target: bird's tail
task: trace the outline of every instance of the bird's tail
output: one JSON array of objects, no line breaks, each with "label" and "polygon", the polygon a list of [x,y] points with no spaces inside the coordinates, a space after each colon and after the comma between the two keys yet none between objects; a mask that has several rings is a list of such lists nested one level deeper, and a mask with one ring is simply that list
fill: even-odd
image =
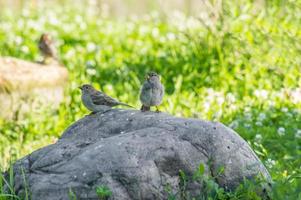
[{"label": "bird's tail", "polygon": [[119,102],[119,105],[128,106],[126,107],[136,108],[132,106],[124,103]]}]

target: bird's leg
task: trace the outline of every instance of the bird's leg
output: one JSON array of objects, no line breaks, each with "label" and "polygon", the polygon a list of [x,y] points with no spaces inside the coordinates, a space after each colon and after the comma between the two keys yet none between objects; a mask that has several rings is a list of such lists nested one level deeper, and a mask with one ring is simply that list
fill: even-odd
[{"label": "bird's leg", "polygon": [[140,110],[143,112],[148,111],[150,111],[150,107],[143,105],[142,106]]},{"label": "bird's leg", "polygon": [[156,107],[156,113],[160,113],[161,112],[158,107],[157,105]]}]

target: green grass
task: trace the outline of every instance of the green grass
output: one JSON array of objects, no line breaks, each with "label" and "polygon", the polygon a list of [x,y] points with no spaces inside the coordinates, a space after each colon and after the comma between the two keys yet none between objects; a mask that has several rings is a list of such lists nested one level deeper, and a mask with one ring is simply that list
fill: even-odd
[{"label": "green grass", "polygon": [[97,186],[96,191],[96,193],[98,197],[100,200],[104,200],[109,199],[110,196],[112,196],[112,192],[107,186],[103,185],[99,186]]},{"label": "green grass", "polygon": [[70,72],[70,80],[66,90],[66,98],[57,110],[41,109],[33,111],[24,118],[16,121],[0,119],[0,165],[6,170],[10,160],[15,160],[41,147],[54,142],[68,126],[88,113],[80,103],[80,94],[76,87],[83,83],[90,83],[126,103],[139,107],[138,93],[145,73],[151,70],[159,71],[166,89],[166,95],[161,109],[175,115],[210,120],[220,121],[236,130],[252,147],[268,169],[274,181],[271,196],[275,199],[301,199],[301,91],[298,95],[297,89],[301,87],[301,22],[301,1],[267,1],[263,6],[246,0],[241,0],[236,3],[224,3],[219,15],[208,20],[178,16],[162,18],[154,13],[141,18],[122,21],[93,16],[86,12],[79,12],[71,8],[67,10],[53,9],[27,12],[28,10],[19,15],[0,13],[0,56],[12,56],[28,60],[39,60],[39,55],[36,42],[42,32],[50,32],[57,40],[61,59]]}]

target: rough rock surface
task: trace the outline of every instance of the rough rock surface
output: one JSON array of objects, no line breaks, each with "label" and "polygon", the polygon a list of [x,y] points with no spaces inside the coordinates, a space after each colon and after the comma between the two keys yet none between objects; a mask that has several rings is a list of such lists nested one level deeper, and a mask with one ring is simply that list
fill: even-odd
[{"label": "rough rock surface", "polygon": [[[183,170],[188,176],[193,174],[201,162],[205,165],[205,175],[216,176],[220,167],[224,165],[224,173],[216,178],[218,184],[228,189],[235,188],[244,177],[250,178],[260,174],[270,180],[269,174],[258,158],[248,145],[237,133],[220,123],[203,121],[196,119],[174,117],[165,113],[143,112],[132,110],[113,109],[105,113],[91,114],[76,122],[67,129],[56,143],[38,150],[16,162],[14,166],[15,180],[15,189],[18,195],[24,193],[24,177],[33,200],[67,200],[69,188],[77,195],[78,199],[97,199],[95,191],[96,186],[107,185],[113,193],[111,198],[120,200],[127,199],[167,199],[166,186],[170,187],[172,191],[178,191],[179,183],[179,170]],[[202,187],[191,185],[187,187],[192,193],[197,191]],[[22,167],[26,177],[22,176]]]}]

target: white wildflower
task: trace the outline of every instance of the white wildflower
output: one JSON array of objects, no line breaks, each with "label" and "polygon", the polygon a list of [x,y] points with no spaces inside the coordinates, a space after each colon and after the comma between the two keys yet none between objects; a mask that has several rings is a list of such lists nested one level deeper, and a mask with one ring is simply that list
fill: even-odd
[{"label": "white wildflower", "polygon": [[276,105],[275,101],[269,100],[267,100],[267,105],[271,106],[269,107],[274,107]]},{"label": "white wildflower", "polygon": [[218,105],[222,105],[223,104],[225,100],[223,96],[219,96],[218,95],[217,100]]},{"label": "white wildflower", "polygon": [[242,21],[246,21],[253,18],[251,17],[253,16],[246,14],[242,14],[241,16],[240,14],[240,18]]},{"label": "white wildflower", "polygon": [[91,52],[95,51],[96,47],[95,43],[91,42],[90,41],[87,45],[87,51],[90,52]]},{"label": "white wildflower", "polygon": [[238,121],[235,120],[233,121],[229,124],[229,127],[233,129],[237,128],[239,124]]},{"label": "white wildflower", "polygon": [[175,34],[173,33],[168,33],[167,35],[167,39],[170,40],[175,40],[176,38]]},{"label": "white wildflower", "polygon": [[251,110],[251,108],[247,106],[244,108],[245,113],[246,112],[250,112]]},{"label": "white wildflower", "polygon": [[234,103],[236,100],[235,96],[231,93],[227,93],[226,97],[227,101],[227,102],[232,103]]},{"label": "white wildflower", "polygon": [[266,90],[255,90],[254,93],[255,96],[262,99],[267,99],[268,97],[268,91]]},{"label": "white wildflower", "polygon": [[85,30],[87,27],[86,23],[83,22],[79,24],[79,26],[81,30]]},{"label": "white wildflower", "polygon": [[288,108],[287,107],[283,107],[281,110],[281,111],[286,113],[287,111],[288,113]]},{"label": "white wildflower", "polygon": [[74,49],[71,49],[67,51],[65,55],[66,58],[72,58],[75,54],[75,53]]},{"label": "white wildflower", "polygon": [[209,101],[205,101],[203,105],[205,111],[208,112],[211,106],[211,103]]},{"label": "white wildflower", "polygon": [[58,25],[59,23],[59,21],[55,15],[51,15],[49,18],[49,20],[48,20],[51,25]]},{"label": "white wildflower", "polygon": [[243,125],[246,127],[244,128],[248,128],[246,129],[251,128],[251,125],[247,123]]},{"label": "white wildflower", "polygon": [[97,71],[95,70],[96,69],[91,68],[87,69],[87,74],[92,75],[96,75]]},{"label": "white wildflower", "polygon": [[255,124],[258,126],[262,126],[263,125],[261,121],[257,121]]},{"label": "white wildflower", "polygon": [[255,141],[257,142],[261,142],[262,138],[262,135],[260,134],[256,134],[255,137]]},{"label": "white wildflower", "polygon": [[246,112],[245,114],[244,112],[244,117],[248,120],[252,120],[252,113],[248,112]]},{"label": "white wildflower", "polygon": [[21,48],[21,51],[25,53],[28,53],[29,52],[29,48],[27,46],[23,45]]},{"label": "white wildflower", "polygon": [[281,136],[285,135],[285,128],[283,127],[279,127],[277,131],[278,135]]},{"label": "white wildflower", "polygon": [[83,20],[82,16],[81,15],[77,15],[76,17],[75,15],[75,20],[77,23],[81,23]]},{"label": "white wildflower", "polygon": [[234,104],[232,104],[229,106],[229,110],[236,110],[237,108],[238,107]]},{"label": "white wildflower", "polygon": [[267,158],[267,161],[265,163],[268,168],[272,168],[276,163],[275,161],[269,158],[268,160]]},{"label": "white wildflower", "polygon": [[296,89],[292,91],[291,90],[290,94],[292,102],[296,104],[301,102],[301,90],[300,89]]},{"label": "white wildflower", "polygon": [[261,121],[265,120],[266,118],[266,114],[264,113],[260,113],[258,117],[258,120]]},{"label": "white wildflower", "polygon": [[158,37],[159,35],[159,29],[157,28],[153,28],[152,31],[152,36],[154,37]]},{"label": "white wildflower", "polygon": [[295,134],[296,139],[297,138],[301,138],[301,130],[299,128]]},{"label": "white wildflower", "polygon": [[213,118],[215,118],[216,119],[221,117],[223,112],[221,111],[223,110],[218,110],[218,111],[214,113]]},{"label": "white wildflower", "polygon": [[30,16],[31,13],[29,9],[23,9],[22,12],[22,16],[26,17]]},{"label": "white wildflower", "polygon": [[18,35],[15,39],[15,41],[16,45],[20,45],[23,41],[23,38],[19,36]]},{"label": "white wildflower", "polygon": [[287,112],[286,115],[288,118],[292,118],[293,116],[293,114],[289,112]]},{"label": "white wildflower", "polygon": [[166,42],[166,38],[164,36],[160,36],[162,37],[159,37],[159,41],[163,43]]},{"label": "white wildflower", "polygon": [[139,29],[139,33],[140,35],[144,35],[148,33],[149,30],[147,26],[140,26]]}]

